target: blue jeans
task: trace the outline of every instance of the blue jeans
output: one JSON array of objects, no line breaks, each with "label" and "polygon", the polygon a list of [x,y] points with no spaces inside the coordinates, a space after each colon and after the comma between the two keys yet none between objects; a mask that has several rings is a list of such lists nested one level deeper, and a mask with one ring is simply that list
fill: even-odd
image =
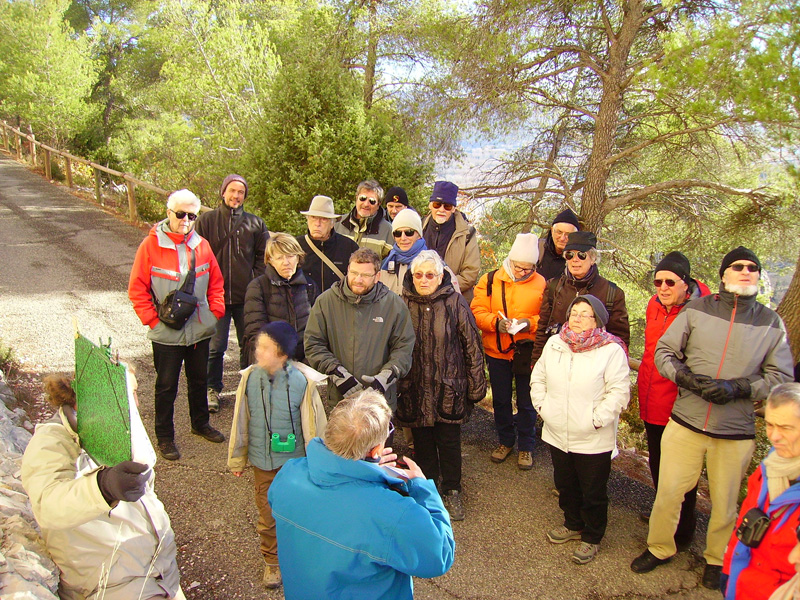
[{"label": "blue jeans", "polygon": [[222,380],[224,355],[227,349],[229,337],[230,323],[233,318],[240,350],[240,367],[245,369],[243,344],[244,328],[244,304],[232,304],[225,306],[225,315],[217,321],[215,333],[211,339],[210,344],[207,371],[207,387],[220,392],[223,388]]},{"label": "blue jeans", "polygon": [[[514,375],[512,369],[512,360],[498,359],[486,355],[493,400],[494,417],[500,445],[514,448],[516,439],[518,446],[518,451],[533,452],[535,437],[535,427],[537,414],[532,405],[530,394],[530,375]],[[512,393],[514,385],[516,386],[517,414],[513,415],[512,400]]]}]

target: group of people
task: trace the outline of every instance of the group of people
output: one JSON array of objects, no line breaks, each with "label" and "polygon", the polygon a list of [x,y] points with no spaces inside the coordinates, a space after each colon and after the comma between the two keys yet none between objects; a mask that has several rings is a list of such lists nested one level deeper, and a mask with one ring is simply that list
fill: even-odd
[{"label": "group of people", "polygon": [[[545,237],[519,233],[499,267],[481,276],[477,232],[458,208],[458,186],[437,180],[424,217],[410,207],[406,191],[369,180],[359,183],[351,212],[337,215],[331,197],[315,196],[306,212],[307,234],[269,233],[262,220],[242,209],[248,191],[245,179],[231,174],[222,182],[220,206],[200,215],[200,200],[188,190],[175,191],[167,201],[167,218],[153,226],[136,254],[128,295],[151,340],[155,370],[155,430],[158,451],[166,460],[178,460],[173,414],[181,366],[186,370],[191,432],[217,444],[226,438],[208,420],[219,408],[224,358],[232,320],[239,340],[241,373],[229,439],[228,466],[239,477],[249,463],[253,468],[265,587],[284,586],[287,598],[324,597],[330,590],[351,589],[346,597],[411,598],[411,576],[436,577],[451,567],[455,549],[451,522],[466,518],[462,482],[461,428],[490,385],[498,443],[488,458],[501,464],[517,449],[517,468],[532,469],[537,415],[543,420],[542,439],[549,446],[562,523],[546,531],[551,544],[580,541],[570,558],[581,565],[595,558],[608,523],[608,485],[619,417],[630,401],[630,367],[637,369],[640,410],[647,434],[656,499],[649,520],[648,548],[630,564],[636,574],[651,571],[694,540],[696,486],[706,460],[712,504],[702,583],[733,598],[765,597],[793,575],[787,556],[796,539],[800,510],[800,385],[792,384],[792,361],[783,324],[775,312],[755,301],[762,264],[753,252],[740,246],[723,257],[718,294],[692,278],[688,259],[678,251],[667,254],[654,269],[654,294],[647,307],[643,360],[628,358],[630,332],[624,290],[600,275],[596,235],[582,229],[572,209],[558,213]],[[755,410],[766,401],[767,431],[776,448],[750,480],[751,490],[734,534],[738,488],[754,450]],[[107,504],[142,498],[144,477],[128,464],[125,473],[87,471]],[[759,509],[766,517],[758,544],[753,546],[747,530]],[[399,458],[391,448],[402,427],[410,450]],[[325,382],[332,412],[327,416],[316,386]],[[102,487],[117,477],[138,490],[126,496],[127,486]],[[364,511],[348,510],[356,496],[367,500]],[[174,324],[182,302],[191,304],[182,323]],[[164,597],[178,597],[179,590],[163,585]],[[317,506],[338,507],[337,520]],[[61,425],[69,428],[67,409],[60,411]]]}]

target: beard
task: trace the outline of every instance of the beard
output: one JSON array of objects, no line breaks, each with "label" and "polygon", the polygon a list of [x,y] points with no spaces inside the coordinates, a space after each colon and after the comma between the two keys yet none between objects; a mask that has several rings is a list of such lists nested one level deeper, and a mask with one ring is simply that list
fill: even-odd
[{"label": "beard", "polygon": [[758,284],[751,285],[747,285],[731,284],[726,283],[725,286],[726,290],[731,293],[742,296],[755,296],[758,292]]}]

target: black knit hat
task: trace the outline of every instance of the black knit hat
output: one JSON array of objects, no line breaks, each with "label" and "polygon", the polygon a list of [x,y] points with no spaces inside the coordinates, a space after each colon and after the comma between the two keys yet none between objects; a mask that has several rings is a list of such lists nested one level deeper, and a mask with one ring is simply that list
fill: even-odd
[{"label": "black knit hat", "polygon": [[587,295],[580,295],[575,298],[567,309],[567,316],[568,318],[572,307],[579,302],[587,302],[591,305],[595,315],[596,323],[598,328],[606,326],[609,320],[609,314],[603,302],[593,295],[585,294]]},{"label": "black knit hat", "polygon": [[688,284],[690,280],[690,264],[688,258],[678,251],[674,251],[667,254],[656,266],[654,272],[665,271],[669,271],[675,274]]},{"label": "black knit hat", "polygon": [[595,234],[589,231],[578,231],[569,234],[567,243],[564,250],[587,251],[596,247],[597,241]]},{"label": "black knit hat", "polygon": [[757,265],[759,272],[761,271],[761,264],[758,258],[753,251],[742,246],[739,246],[724,256],[719,272],[721,279],[725,271],[731,264],[739,260],[747,260],[751,261]]},{"label": "black knit hat", "polygon": [[392,202],[400,203],[407,207],[409,206],[409,202],[406,191],[401,187],[396,186],[389,188],[385,194],[384,199],[385,203]]},{"label": "black knit hat", "polygon": [[580,230],[579,220],[576,214],[569,208],[568,208],[556,215],[552,222],[551,227],[559,223],[565,223],[570,224],[576,227],[576,229]]},{"label": "black knit hat", "polygon": [[260,329],[259,333],[266,333],[278,345],[282,352],[290,358],[294,358],[299,338],[296,330],[288,323],[284,321],[274,321],[265,325]]}]

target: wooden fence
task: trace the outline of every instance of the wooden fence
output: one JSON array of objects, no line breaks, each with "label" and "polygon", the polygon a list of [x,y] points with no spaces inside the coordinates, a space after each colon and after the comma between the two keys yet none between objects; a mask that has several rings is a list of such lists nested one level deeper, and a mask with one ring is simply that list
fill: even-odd
[{"label": "wooden fence", "polygon": [[98,204],[104,204],[101,185],[101,171],[113,177],[124,180],[126,188],[130,221],[134,223],[138,222],[138,214],[135,195],[136,186],[153,192],[166,198],[171,192],[135,178],[130,174],[117,171],[91,161],[51,147],[36,140],[32,131],[26,133],[10,125],[3,119],[2,124],[2,132],[3,148],[10,154],[15,155],[18,161],[24,161],[23,149],[27,148],[28,158],[32,166],[36,167],[38,162],[37,153],[43,154],[43,163],[46,176],[48,180],[52,179],[52,159],[54,155],[63,158],[65,166],[64,170],[67,184],[70,188],[74,187],[72,165],[78,163],[86,165],[92,168],[94,173],[94,191]]}]

